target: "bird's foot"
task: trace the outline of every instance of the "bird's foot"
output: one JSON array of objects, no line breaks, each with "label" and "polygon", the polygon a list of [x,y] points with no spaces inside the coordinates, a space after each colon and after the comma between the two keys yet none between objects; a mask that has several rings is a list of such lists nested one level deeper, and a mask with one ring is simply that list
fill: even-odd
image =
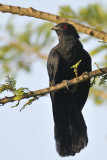
[{"label": "bird's foot", "polygon": [[[54,87],[55,85],[55,83],[51,82],[49,82],[50,86],[50,87]],[[55,93],[59,91],[54,91]]]},{"label": "bird's foot", "polygon": [[82,73],[82,77],[84,81],[84,77],[85,75],[89,75],[89,74],[86,70],[86,72]]},{"label": "bird's foot", "polygon": [[76,79],[78,82],[79,79],[76,75]]},{"label": "bird's foot", "polygon": [[54,86],[52,82],[50,82],[50,87],[53,87]]},{"label": "bird's foot", "polygon": [[67,90],[69,91],[69,87],[70,83],[68,80],[63,80],[63,81],[66,85]]}]

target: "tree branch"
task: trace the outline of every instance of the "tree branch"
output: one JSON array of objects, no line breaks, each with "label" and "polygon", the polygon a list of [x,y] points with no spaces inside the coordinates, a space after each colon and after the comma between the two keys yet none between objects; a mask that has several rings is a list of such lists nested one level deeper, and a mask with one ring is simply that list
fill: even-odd
[{"label": "tree branch", "polygon": [[26,44],[21,43],[21,44],[14,41],[10,41],[9,43],[16,47],[20,48],[24,51],[31,53],[35,53],[37,56],[37,57],[42,59],[47,60],[48,57],[44,54],[44,55],[37,50],[35,50]]},{"label": "tree branch", "polygon": [[[45,95],[50,92],[57,91],[61,89],[62,89],[66,88],[66,84],[63,80],[63,82],[54,86],[52,86],[48,88],[43,89],[35,91],[29,91],[28,93],[24,93],[24,94],[21,99],[29,98],[34,97],[38,99],[40,97]],[[73,86],[77,84],[92,78],[93,77],[100,76],[106,73],[107,73],[107,67],[105,68],[97,69],[97,70],[90,72],[86,74],[82,74],[82,75],[76,78],[69,80],[69,86]],[[0,99],[0,104],[3,105],[9,102],[17,101],[15,100],[16,96],[10,96],[12,97],[7,97]]]},{"label": "tree branch", "polygon": [[38,58],[40,58],[44,60],[47,60],[48,56],[44,54],[40,53],[38,49],[34,49],[30,46],[24,43],[19,43],[19,41],[17,41],[14,39],[10,39],[6,37],[0,37],[0,41],[1,39],[6,41],[9,45],[14,45],[12,46],[20,49],[28,53],[29,53],[33,54],[32,53],[36,54]]},{"label": "tree branch", "polygon": [[65,18],[63,18],[59,16],[44,12],[36,10],[30,7],[31,8],[25,8],[14,6],[0,4],[0,11],[2,12],[6,12],[14,14],[16,14],[24,16],[24,15],[26,16],[33,17],[46,20],[57,23],[66,22],[71,24],[80,32],[82,32],[89,35],[102,40],[105,42],[107,42],[107,33],[103,32],[104,31],[99,31],[90,27],[88,27],[84,25],[77,23]]}]

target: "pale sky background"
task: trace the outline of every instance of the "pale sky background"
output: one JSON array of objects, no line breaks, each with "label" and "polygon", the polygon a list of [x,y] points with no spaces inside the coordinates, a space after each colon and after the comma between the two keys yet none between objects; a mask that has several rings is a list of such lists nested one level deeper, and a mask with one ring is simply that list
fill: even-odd
[{"label": "pale sky background", "polygon": [[[13,104],[10,103],[4,106],[0,106],[0,160],[62,160],[60,159],[68,160],[72,159],[73,160],[107,160],[107,108],[107,104],[103,105],[104,106],[99,107],[94,104],[90,98],[88,100],[83,111],[84,116],[88,129],[88,134],[89,142],[87,147],[74,157],[69,157],[63,158],[58,155],[55,148],[54,133],[54,126],[50,99],[49,95],[43,98],[41,98],[35,102],[20,113],[20,109],[23,103],[23,101],[18,108],[12,109],[9,107]],[[92,0],[94,1],[86,0],[56,0],[52,1],[46,0],[45,1],[41,0],[0,0],[0,3],[20,6],[23,7],[32,7],[36,9],[52,13],[57,14],[59,6],[66,5],[70,5],[74,10],[78,10],[79,7],[84,7],[91,2],[94,3],[98,2],[102,4],[107,8],[107,1],[103,0]],[[46,64],[40,61],[36,61],[32,66],[32,72],[28,73],[21,71],[17,77],[17,87],[29,87],[30,90],[34,90],[47,87],[48,85],[48,77],[47,73]],[[23,28],[24,21],[28,21],[32,19],[36,23],[42,22],[44,20],[39,20],[32,18],[23,16],[23,17],[19,16],[17,23],[21,25],[20,29],[24,29]],[[5,14],[0,13],[0,24],[4,23],[7,21],[9,14],[5,13]],[[92,46],[84,44],[84,47],[88,52]],[[98,39],[93,42],[97,43]]]}]

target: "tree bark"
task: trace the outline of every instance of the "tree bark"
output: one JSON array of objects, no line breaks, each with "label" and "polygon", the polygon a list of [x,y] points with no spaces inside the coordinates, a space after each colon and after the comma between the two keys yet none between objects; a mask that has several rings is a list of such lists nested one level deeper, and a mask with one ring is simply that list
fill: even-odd
[{"label": "tree bark", "polygon": [[[50,88],[45,88],[40,90],[34,91],[29,91],[28,93],[24,93],[24,94],[21,99],[21,100],[26,98],[37,97],[37,99],[42,96],[46,95],[46,94],[54,91],[58,91],[58,90],[66,88],[67,86],[66,82],[63,81],[63,82],[54,86],[48,87]],[[76,78],[69,80],[69,86],[73,86],[77,84],[92,78],[93,77],[100,76],[106,73],[107,73],[107,67],[105,68],[101,68],[94,71],[92,71],[88,73],[84,73],[80,76]],[[3,105],[9,102],[13,102],[16,101],[16,96],[10,96],[12,97],[7,97],[0,99],[0,104]]]},{"label": "tree bark", "polygon": [[0,4],[0,11],[4,13],[5,12],[11,13],[13,14],[17,14],[22,16],[26,16],[33,17],[41,19],[46,20],[57,23],[66,22],[72,24],[76,29],[77,30],[80,32],[82,32],[89,35],[102,40],[105,42],[107,42],[107,33],[106,33],[102,31],[97,30],[90,27],[88,27],[84,25],[80,24],[68,19],[60,17],[60,16],[48,13],[42,11],[36,10],[30,7],[31,8],[24,8],[16,6],[13,6]]}]

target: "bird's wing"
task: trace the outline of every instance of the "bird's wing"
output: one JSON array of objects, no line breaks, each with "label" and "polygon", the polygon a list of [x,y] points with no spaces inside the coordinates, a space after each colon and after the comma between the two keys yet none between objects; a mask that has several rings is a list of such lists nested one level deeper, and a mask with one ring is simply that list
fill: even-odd
[{"label": "bird's wing", "polygon": [[91,57],[90,56],[86,50],[83,50],[83,54],[84,64],[87,72],[90,72],[92,70],[91,65]]},{"label": "bird's wing", "polygon": [[[87,99],[89,91],[90,85],[90,80],[86,80],[88,81],[85,81],[79,84],[78,87],[77,91],[74,93],[74,98],[76,103],[78,107],[82,110],[83,107]],[[82,71],[85,72],[90,72],[91,70],[91,58],[87,51],[83,50],[83,54],[82,61],[80,69],[84,70]]]},{"label": "bird's wing", "polygon": [[58,82],[57,81],[58,76],[57,76],[59,71],[60,57],[60,56],[57,50],[55,49],[57,48],[53,48],[50,53],[48,58],[47,65],[48,72],[50,81],[50,84],[51,82],[53,86],[54,85]]}]

